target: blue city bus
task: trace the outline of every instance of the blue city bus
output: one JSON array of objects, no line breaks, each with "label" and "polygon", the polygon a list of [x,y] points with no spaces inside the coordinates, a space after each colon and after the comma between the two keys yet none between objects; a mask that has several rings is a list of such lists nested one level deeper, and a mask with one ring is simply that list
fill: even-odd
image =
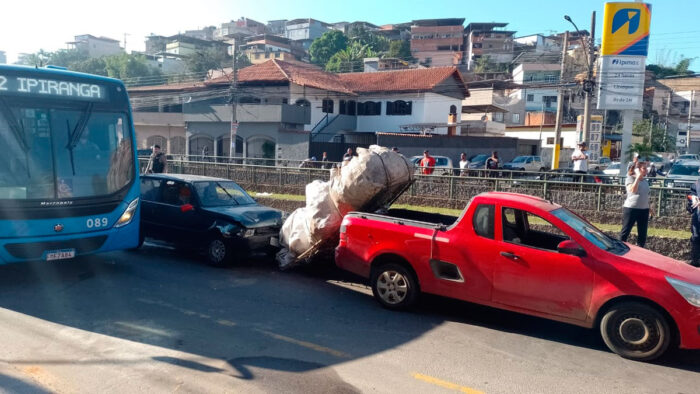
[{"label": "blue city bus", "polygon": [[134,131],[128,95],[122,82],[114,79],[72,72],[54,67],[38,68],[0,65],[0,264],[36,260],[49,261],[67,259],[92,253],[135,248],[139,243],[139,183]]}]

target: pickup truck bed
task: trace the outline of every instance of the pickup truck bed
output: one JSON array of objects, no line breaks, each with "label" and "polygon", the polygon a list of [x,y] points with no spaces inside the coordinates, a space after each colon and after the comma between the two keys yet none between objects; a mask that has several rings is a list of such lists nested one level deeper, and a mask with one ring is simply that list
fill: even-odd
[{"label": "pickup truck bed", "polygon": [[351,212],[345,217],[359,217],[365,219],[370,219],[375,221],[398,224],[399,225],[408,225],[423,228],[433,229],[437,227],[447,227],[451,226],[456,222],[458,218],[453,216],[402,209],[391,209],[387,211],[379,211],[376,213]]}]

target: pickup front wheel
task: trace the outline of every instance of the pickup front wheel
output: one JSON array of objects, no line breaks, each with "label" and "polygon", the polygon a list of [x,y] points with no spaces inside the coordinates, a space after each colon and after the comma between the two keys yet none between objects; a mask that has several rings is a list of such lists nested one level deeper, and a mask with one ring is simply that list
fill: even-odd
[{"label": "pickup front wheel", "polygon": [[413,305],[417,299],[419,291],[417,283],[413,273],[400,264],[392,263],[386,263],[373,270],[371,278],[371,284],[373,293],[376,300],[385,308],[397,310],[406,309]]}]

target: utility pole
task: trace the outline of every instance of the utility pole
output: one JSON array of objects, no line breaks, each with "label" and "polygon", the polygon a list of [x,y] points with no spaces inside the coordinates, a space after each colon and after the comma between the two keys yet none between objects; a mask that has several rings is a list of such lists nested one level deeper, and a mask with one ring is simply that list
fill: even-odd
[{"label": "utility pole", "polygon": [[131,35],[128,33],[124,33],[124,50],[126,53],[127,49],[127,36]]},{"label": "utility pole", "polygon": [[[669,93],[665,117],[664,128],[664,134],[663,138],[664,148],[666,148],[666,143],[668,132],[668,126],[669,122],[670,110],[673,94],[673,90],[670,90]],[[676,147],[674,147],[674,152],[676,149]]]},{"label": "utility pole", "polygon": [[649,142],[650,146],[653,146],[652,140],[653,138],[653,129],[654,117],[653,112],[650,116],[649,136]]},{"label": "utility pole", "polygon": [[232,50],[233,61],[232,61],[231,96],[232,111],[231,120],[230,136],[229,159],[233,159],[235,156],[236,144],[236,140],[238,125],[236,112],[237,98],[237,42],[235,38],[233,41]]},{"label": "utility pole", "polygon": [[692,114],[693,106],[694,94],[694,90],[691,90],[689,105],[688,110],[687,132],[686,139],[686,152],[684,153],[690,153],[691,130],[692,126]]},{"label": "utility pole", "polygon": [[593,92],[593,70],[595,59],[595,28],[596,12],[592,11],[591,23],[590,42],[588,48],[588,67],[587,78],[583,85],[585,93],[584,113],[583,130],[583,140],[588,142],[589,138],[591,118],[591,104]]},{"label": "utility pole", "polygon": [[563,86],[561,86],[564,82],[564,77],[566,66],[565,67],[567,53],[569,32],[565,31],[563,40],[561,65],[560,70],[560,85],[558,89],[557,100],[557,109],[555,123],[555,129],[554,144],[551,168],[554,169],[559,169],[559,159],[561,146],[560,145],[563,105]]}]

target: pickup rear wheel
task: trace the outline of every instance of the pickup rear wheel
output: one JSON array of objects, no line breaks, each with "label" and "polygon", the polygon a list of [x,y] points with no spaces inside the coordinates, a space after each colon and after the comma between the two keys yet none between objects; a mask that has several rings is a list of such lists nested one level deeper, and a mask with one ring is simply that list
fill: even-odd
[{"label": "pickup rear wheel", "polygon": [[392,263],[388,263],[380,266],[373,270],[371,278],[371,282],[372,290],[376,300],[385,308],[397,310],[406,309],[413,305],[417,299],[419,291],[417,283],[413,273],[400,264]]},{"label": "pickup rear wheel", "polygon": [[638,361],[648,361],[660,357],[668,348],[671,341],[671,331],[667,320],[664,315],[654,308],[645,304],[637,302],[623,302],[610,308],[603,316],[600,322],[600,328],[602,337],[607,346],[614,352],[622,357]]}]

